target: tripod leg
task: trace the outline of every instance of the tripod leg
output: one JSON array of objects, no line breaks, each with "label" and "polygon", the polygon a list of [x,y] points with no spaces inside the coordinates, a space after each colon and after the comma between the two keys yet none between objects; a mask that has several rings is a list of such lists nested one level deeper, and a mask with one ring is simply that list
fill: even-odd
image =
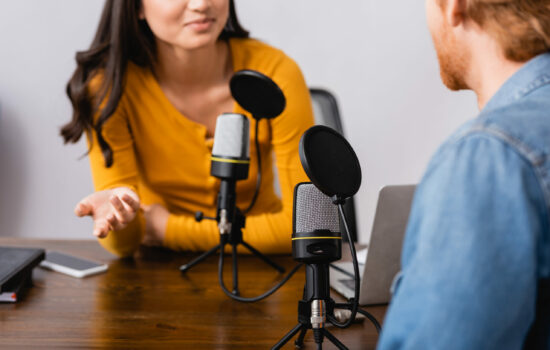
[{"label": "tripod leg", "polygon": [[296,333],[305,327],[303,324],[299,323],[290,331],[275,345],[270,349],[273,350],[277,350],[283,347]]},{"label": "tripod leg", "polygon": [[190,269],[195,265],[201,262],[207,258],[208,257],[214,254],[221,246],[221,244],[218,244],[218,245],[212,248],[208,251],[202,254],[187,264],[180,266],[180,271],[183,273]]},{"label": "tripod leg", "polygon": [[301,331],[298,337],[295,341],[295,347],[299,349],[300,349],[303,347],[303,343],[305,335],[307,331],[307,329],[306,327],[302,327]]},{"label": "tripod leg", "polygon": [[285,269],[279,265],[274,262],[266,256],[247,243],[243,241],[240,243],[242,244],[249,250],[254,254],[278,271],[280,273],[284,273]]},{"label": "tripod leg", "polygon": [[338,349],[343,350],[348,350],[348,348],[342,343],[333,335],[327,330],[323,328],[323,332],[326,338],[335,345]]},{"label": "tripod leg", "polygon": [[232,249],[232,258],[233,278],[233,287],[232,294],[239,296],[238,283],[238,275],[237,254],[237,246],[233,244]]}]

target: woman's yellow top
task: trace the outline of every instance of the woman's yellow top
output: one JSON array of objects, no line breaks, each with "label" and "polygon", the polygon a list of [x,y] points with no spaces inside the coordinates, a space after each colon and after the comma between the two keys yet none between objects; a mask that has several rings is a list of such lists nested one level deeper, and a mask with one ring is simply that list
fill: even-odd
[{"label": "woman's yellow top", "polygon": [[[164,94],[151,71],[130,63],[127,69],[124,91],[116,110],[103,126],[102,133],[113,152],[113,165],[107,169],[94,131],[88,136],[93,138],[89,154],[94,184],[96,191],[126,186],[135,190],[144,204],[163,204],[171,214],[167,224],[164,245],[173,250],[204,251],[219,243],[219,234],[216,222],[211,220],[195,221],[194,213],[201,210],[205,216],[216,216],[216,203],[220,180],[210,175],[211,155],[213,139],[207,137],[206,127],[187,118],[174,107]],[[287,101],[286,108],[278,118],[260,121],[259,138],[262,161],[262,183],[255,207],[247,214],[243,239],[263,253],[291,252],[293,189],[296,184],[307,180],[300,163],[298,149],[300,137],[314,122],[309,92],[301,72],[296,63],[279,50],[253,39],[229,39],[234,71],[245,69],[257,70],[273,79],[283,91]],[[123,256],[130,255],[138,248],[146,227],[141,213],[123,230],[110,232],[107,238],[99,240],[108,251]],[[237,206],[242,209],[247,207],[254,194],[258,169],[255,144],[250,142],[251,161],[248,179],[237,182]],[[245,114],[251,121],[250,139],[254,140],[254,119],[235,102],[233,113]],[[273,162],[275,161],[282,198],[275,195]]]}]

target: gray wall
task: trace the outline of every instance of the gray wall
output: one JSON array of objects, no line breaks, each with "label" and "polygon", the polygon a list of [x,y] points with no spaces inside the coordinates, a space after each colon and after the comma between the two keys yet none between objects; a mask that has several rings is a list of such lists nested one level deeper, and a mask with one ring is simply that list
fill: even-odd
[{"label": "gray wall", "polygon": [[[476,102],[472,93],[450,93],[440,83],[437,62],[426,27],[423,2],[403,0],[396,2],[365,0],[344,1],[312,0],[237,0],[238,11],[244,25],[251,30],[254,36],[282,49],[299,63],[310,86],[324,87],[332,91],[339,100],[346,135],[360,157],[364,175],[362,187],[356,199],[359,217],[360,241],[368,240],[379,188],[387,184],[417,183],[431,155],[437,147],[459,124],[476,115]],[[59,126],[69,119],[71,110],[64,92],[64,86],[74,68],[74,53],[89,46],[104,1],[38,0],[3,1],[0,16],[0,235],[32,237],[91,238],[91,219],[76,219],[72,213],[75,203],[93,189],[87,159],[79,159],[86,149],[84,142],[64,147],[58,134]]]}]

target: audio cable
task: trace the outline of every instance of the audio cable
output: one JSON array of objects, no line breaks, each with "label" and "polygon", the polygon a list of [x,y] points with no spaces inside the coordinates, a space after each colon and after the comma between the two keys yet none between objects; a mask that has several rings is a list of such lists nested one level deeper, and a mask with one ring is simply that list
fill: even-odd
[{"label": "audio cable", "polygon": [[222,248],[220,251],[219,263],[218,268],[218,277],[220,286],[223,292],[230,298],[240,302],[244,302],[248,303],[255,302],[262,300],[270,296],[286,283],[302,266],[304,264],[298,264],[277,284],[269,290],[262,294],[258,296],[254,297],[242,297],[234,294],[227,289],[224,282],[223,278],[224,256],[224,248],[226,243],[222,243]]},{"label": "audio cable", "polygon": [[333,315],[329,315],[328,319],[330,323],[339,328],[347,328],[354,322],[357,312],[362,314],[371,321],[379,334],[381,328],[379,323],[373,315],[366,311],[359,308],[359,303],[358,298],[360,291],[360,283],[358,262],[356,252],[354,241],[352,240],[346,217],[343,208],[343,202],[337,199],[333,199],[335,204],[337,204],[340,216],[341,217],[349,244],[352,260],[354,272],[354,298],[351,298],[348,303],[335,303],[335,309],[342,309],[351,310],[351,314],[347,321],[340,323]]}]

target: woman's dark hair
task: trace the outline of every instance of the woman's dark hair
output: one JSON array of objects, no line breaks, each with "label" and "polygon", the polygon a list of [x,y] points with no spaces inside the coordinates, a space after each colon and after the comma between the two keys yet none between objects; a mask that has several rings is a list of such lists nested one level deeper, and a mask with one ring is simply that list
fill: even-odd
[{"label": "woman's dark hair", "polygon": [[[74,143],[78,141],[84,132],[90,133],[93,127],[96,131],[98,143],[105,159],[106,168],[113,164],[113,156],[111,148],[102,136],[102,127],[108,118],[113,114],[117,107],[123,92],[127,62],[131,61],[140,66],[152,69],[156,56],[156,46],[154,36],[145,20],[139,20],[140,0],[107,0],[104,6],[97,31],[89,49],[76,54],[77,67],[66,87],[66,91],[73,108],[72,120],[61,128],[61,135],[66,143]],[[227,40],[232,37],[246,38],[249,34],[240,24],[237,17],[233,0],[229,0],[229,14],[227,22],[218,39]],[[102,74],[102,83],[95,96],[90,96],[88,86],[90,82],[100,70]],[[95,125],[93,121],[93,115],[99,111],[99,117]],[[107,99],[100,111],[100,105],[108,95]]]}]

